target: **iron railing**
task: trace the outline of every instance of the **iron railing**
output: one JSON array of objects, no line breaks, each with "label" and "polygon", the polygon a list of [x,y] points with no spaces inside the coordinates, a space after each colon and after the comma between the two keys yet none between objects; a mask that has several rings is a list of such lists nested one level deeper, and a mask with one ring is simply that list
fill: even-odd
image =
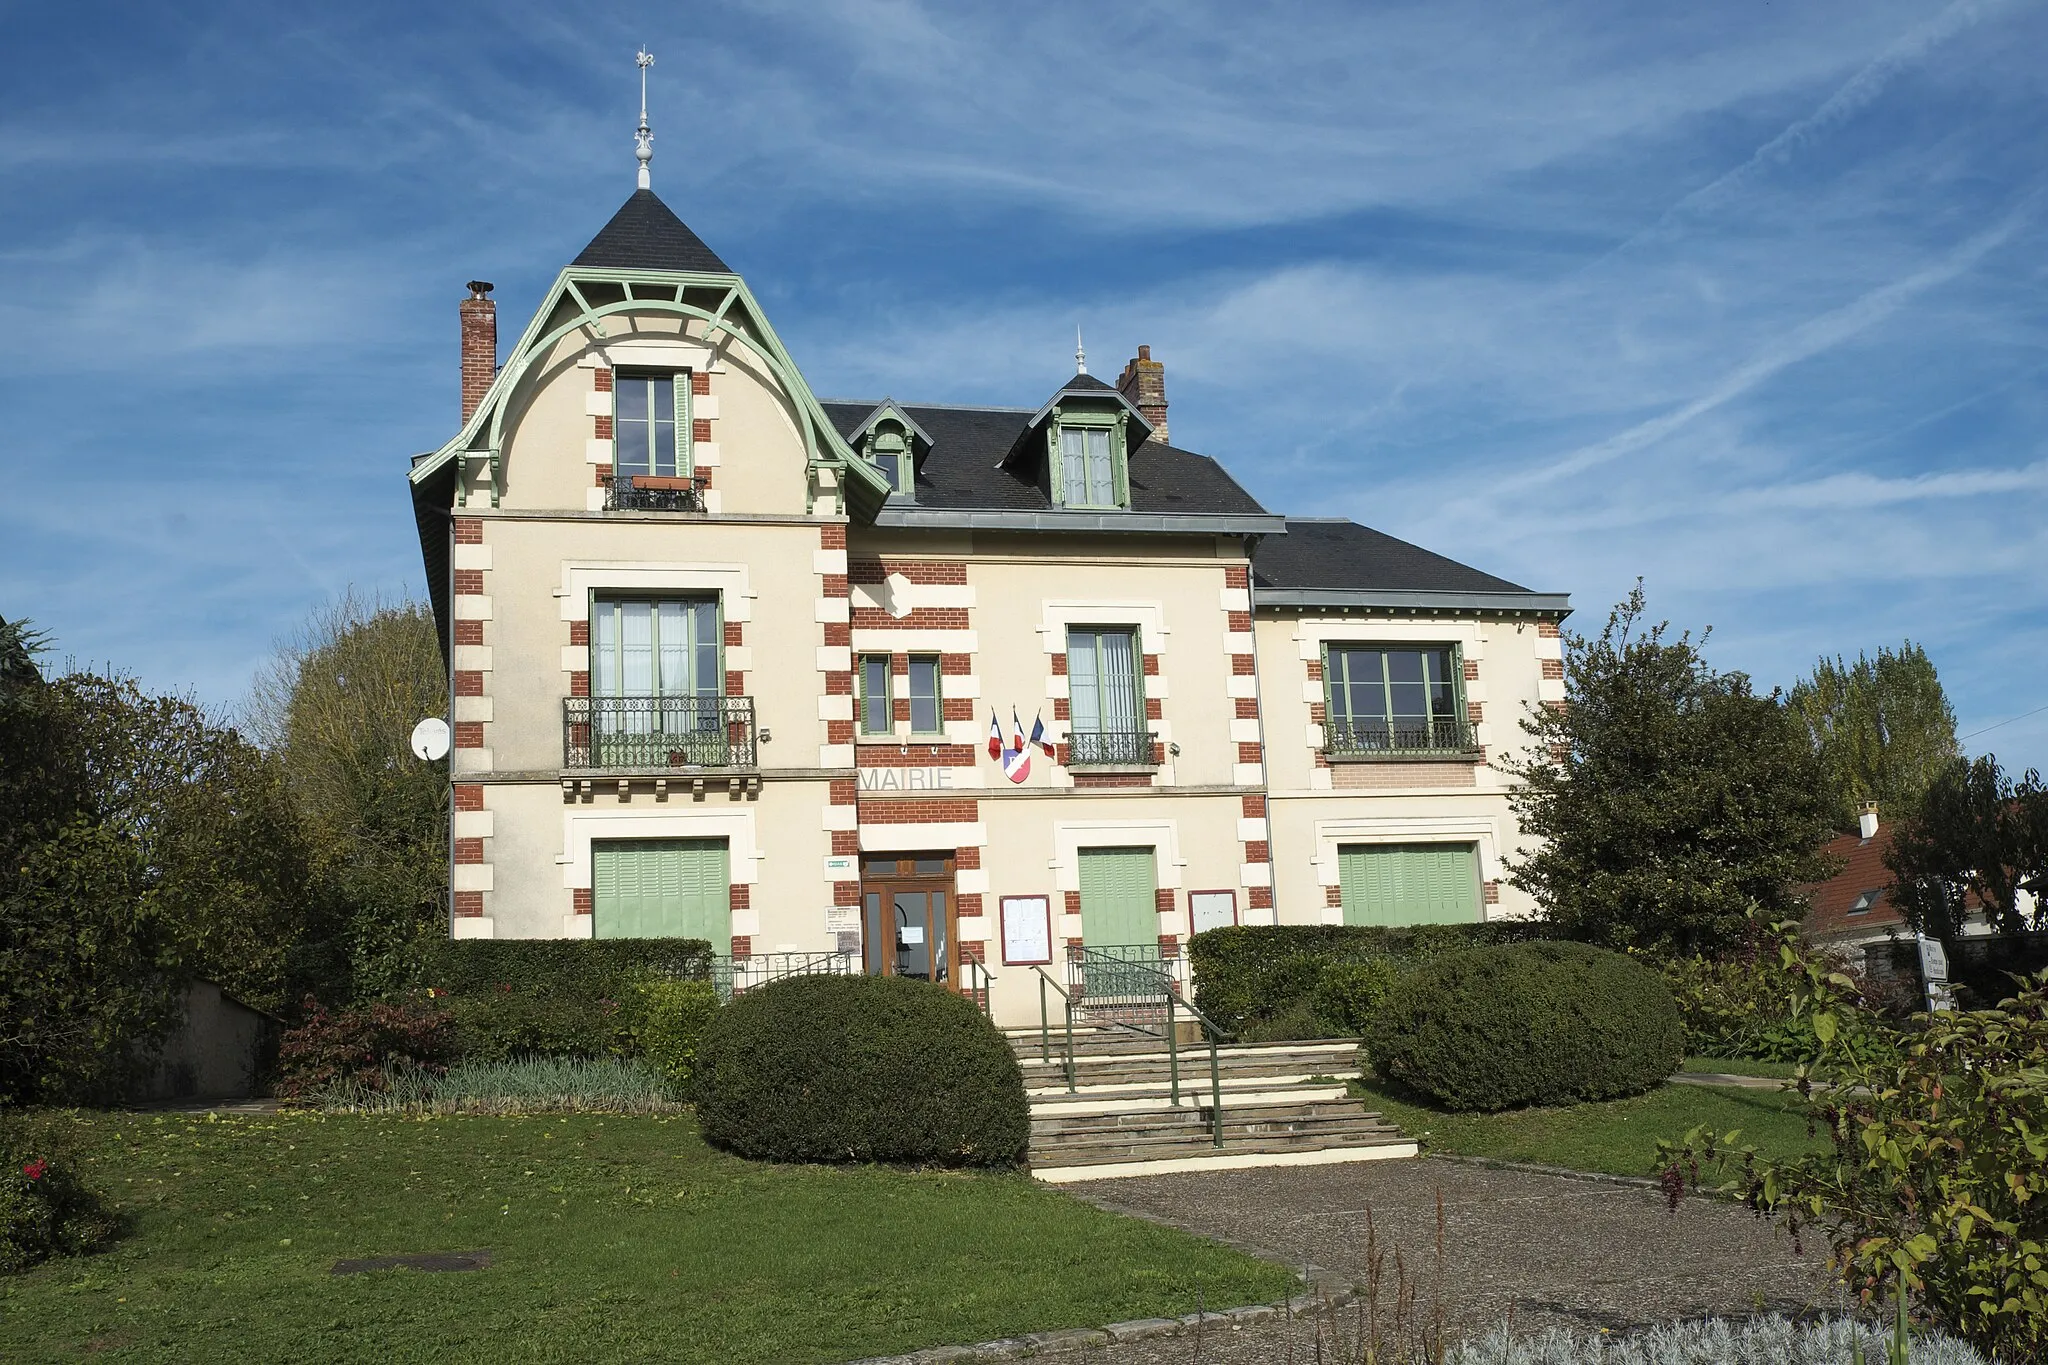
[{"label": "iron railing", "polygon": [[1153,737],[1145,731],[1093,732],[1073,731],[1069,737],[1069,766],[1151,764],[1154,760]]},{"label": "iron railing", "polygon": [[1376,724],[1326,727],[1324,751],[1329,756],[1360,757],[1417,753],[1462,753],[1473,749],[1473,732],[1468,722],[1447,718],[1394,725]]},{"label": "iron railing", "polygon": [[711,969],[711,979],[721,1002],[729,1002],[734,995],[791,977],[815,975],[858,975],[863,971],[860,955],[831,952],[762,954],[745,957],[713,955]]},{"label": "iron railing", "polygon": [[649,511],[703,513],[706,509],[702,491],[704,480],[700,477],[681,479],[642,480],[630,476],[626,479],[606,478],[605,510]]},{"label": "iron railing", "polygon": [[565,697],[563,717],[563,767],[588,770],[634,770],[688,768],[753,768],[757,761],[752,697],[711,696]]},{"label": "iron railing", "polygon": [[1122,947],[1074,948],[1068,954],[1068,985],[1062,986],[1039,967],[1041,1006],[1041,1060],[1051,1062],[1053,1051],[1048,989],[1062,996],[1064,1017],[1063,1067],[1069,1092],[1077,1090],[1073,1032],[1076,1013],[1088,1021],[1162,1037],[1168,1053],[1170,1105],[1181,1105],[1179,1015],[1184,1011],[1197,1026],[1209,1052],[1211,1140],[1216,1148],[1224,1146],[1218,1045],[1232,1037],[1185,997],[1185,959],[1165,957],[1154,944]]},{"label": "iron railing", "polygon": [[989,971],[985,964],[972,958],[963,958],[959,978],[960,991],[993,1022],[992,1002],[995,974]]}]

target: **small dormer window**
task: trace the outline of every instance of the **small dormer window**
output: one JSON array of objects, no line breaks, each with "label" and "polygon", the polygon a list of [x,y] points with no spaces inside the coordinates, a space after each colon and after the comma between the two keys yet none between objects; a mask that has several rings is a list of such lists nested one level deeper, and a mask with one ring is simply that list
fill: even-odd
[{"label": "small dormer window", "polygon": [[620,478],[688,476],[691,472],[689,401],[690,389],[687,374],[634,372],[620,372],[614,380],[614,464]]},{"label": "small dormer window", "polygon": [[1113,433],[1108,427],[1069,427],[1062,428],[1060,435],[1063,464],[1063,492],[1066,505],[1078,507],[1116,507],[1112,439]]},{"label": "small dormer window", "polygon": [[888,479],[893,490],[901,495],[912,492],[914,478],[912,454],[905,432],[893,425],[884,425],[873,436],[870,454],[871,461]]}]

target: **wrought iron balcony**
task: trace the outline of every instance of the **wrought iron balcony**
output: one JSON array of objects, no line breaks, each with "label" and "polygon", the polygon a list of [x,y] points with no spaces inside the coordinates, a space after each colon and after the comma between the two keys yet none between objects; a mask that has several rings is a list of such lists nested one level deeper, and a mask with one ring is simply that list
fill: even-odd
[{"label": "wrought iron balcony", "polygon": [[1141,730],[1126,732],[1093,732],[1073,731],[1069,737],[1068,766],[1127,765],[1149,765],[1154,763],[1154,741],[1149,733]]},{"label": "wrought iron balcony", "polygon": [[620,510],[703,513],[706,509],[702,492],[705,480],[702,476],[678,477],[636,475],[622,480],[615,477],[606,478],[605,510]]},{"label": "wrought iron balcony", "polygon": [[1392,725],[1374,724],[1346,727],[1326,726],[1324,753],[1334,758],[1361,758],[1416,755],[1449,755],[1470,752],[1474,746],[1471,726],[1466,722],[1450,718]]},{"label": "wrought iron balcony", "polygon": [[724,696],[571,697],[564,700],[563,724],[564,768],[607,771],[699,768],[744,769],[756,767],[756,731],[752,697]]}]

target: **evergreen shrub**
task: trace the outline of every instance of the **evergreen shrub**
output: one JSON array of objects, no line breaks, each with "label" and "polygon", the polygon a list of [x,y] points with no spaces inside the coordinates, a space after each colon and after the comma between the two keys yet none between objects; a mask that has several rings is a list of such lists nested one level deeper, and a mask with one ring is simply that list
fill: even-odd
[{"label": "evergreen shrub", "polygon": [[283,1033],[278,1053],[279,1095],[289,1099],[313,1099],[339,1087],[380,1088],[389,1067],[402,1066],[431,1070],[440,1069],[458,1053],[454,1015],[430,1001],[406,999],[376,1002],[361,1008],[330,1011],[309,1000],[303,1024]]},{"label": "evergreen shrub", "polygon": [[640,1057],[662,1075],[675,1094],[687,1095],[692,1091],[703,1035],[720,1008],[714,987],[708,982],[660,980],[640,984],[635,1035]]},{"label": "evergreen shrub", "polygon": [[484,1061],[531,1057],[635,1056],[640,1051],[642,988],[660,982],[710,982],[713,957],[710,943],[697,939],[657,938],[586,940],[447,940],[435,946],[423,963],[423,984],[454,1013],[461,1054]]},{"label": "evergreen shrub", "polygon": [[1484,945],[1525,941],[1543,937],[1544,927],[1532,921],[1500,921],[1400,927],[1325,925],[1232,926],[1205,931],[1188,941],[1198,1006],[1226,1030],[1254,1037],[1314,1036],[1293,1032],[1324,1015],[1317,1003],[1325,968],[1331,964],[1384,961],[1397,965],[1428,961],[1446,952]]},{"label": "evergreen shrub", "polygon": [[1481,948],[1443,957],[1420,967],[1396,983],[1367,1036],[1366,1049],[1378,1074],[1433,1098],[1452,1110],[1494,1110],[1615,1098],[1647,1092],[1675,1072],[1684,1054],[1684,1031],[1671,992],[1655,970],[1614,952],[1577,943],[1537,942]]},{"label": "evergreen shrub", "polygon": [[1009,1166],[1023,1161],[1030,1120],[1021,1073],[1007,1040],[969,1001],[938,986],[900,977],[809,976],[788,978],[740,995],[714,1015],[697,1052],[696,1093],[699,1119],[706,1139],[744,1157],[784,1161],[882,1161],[954,1166]]}]

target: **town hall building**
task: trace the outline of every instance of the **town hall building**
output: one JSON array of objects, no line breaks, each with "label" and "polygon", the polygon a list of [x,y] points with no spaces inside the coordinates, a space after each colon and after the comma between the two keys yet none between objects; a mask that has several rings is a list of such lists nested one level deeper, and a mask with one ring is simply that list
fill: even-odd
[{"label": "town hall building", "polygon": [[452,732],[451,931],[457,937],[693,936],[709,940],[741,982],[792,961],[924,978],[976,992],[1002,1023],[1038,1020],[1035,974],[1083,946],[1133,952],[1180,973],[1189,936],[1219,924],[1463,922],[1530,911],[1502,871],[1521,843],[1501,760],[1522,747],[1521,717],[1562,697],[1561,594],[1533,591],[1347,520],[1287,517],[1261,506],[1218,461],[1171,439],[1164,363],[1142,346],[1111,383],[1077,364],[1001,408],[815,395],[745,281],[647,186],[643,140],[642,185],[571,261],[510,347],[500,351],[491,285],[476,281],[461,306],[462,426],[444,445],[413,460],[409,485],[449,673]]}]

